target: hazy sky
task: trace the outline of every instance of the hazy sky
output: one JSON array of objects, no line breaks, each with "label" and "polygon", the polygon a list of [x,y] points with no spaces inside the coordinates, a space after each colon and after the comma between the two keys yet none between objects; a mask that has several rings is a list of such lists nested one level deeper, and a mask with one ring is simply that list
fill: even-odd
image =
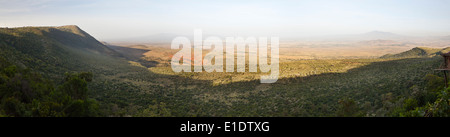
[{"label": "hazy sky", "polygon": [[203,33],[222,35],[278,36],[282,37],[299,36],[308,36],[363,33],[376,30],[385,31],[406,35],[418,36],[439,35],[450,35],[450,0],[295,0],[266,0],[225,0],[221,1],[215,0],[153,0],[32,0],[0,0],[0,27],[32,26],[46,26],[77,25],[98,39],[105,40],[142,36],[161,33],[192,34],[195,28],[203,29]]}]

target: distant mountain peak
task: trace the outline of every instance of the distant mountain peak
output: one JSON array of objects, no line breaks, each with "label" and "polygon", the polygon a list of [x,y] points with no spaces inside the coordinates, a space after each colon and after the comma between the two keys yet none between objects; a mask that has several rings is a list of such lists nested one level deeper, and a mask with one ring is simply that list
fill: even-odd
[{"label": "distant mountain peak", "polygon": [[372,32],[363,33],[366,35],[398,35],[390,32],[378,31],[377,31],[370,31]]},{"label": "distant mountain peak", "polygon": [[390,33],[388,32],[380,31],[376,30],[372,31],[366,33]]}]

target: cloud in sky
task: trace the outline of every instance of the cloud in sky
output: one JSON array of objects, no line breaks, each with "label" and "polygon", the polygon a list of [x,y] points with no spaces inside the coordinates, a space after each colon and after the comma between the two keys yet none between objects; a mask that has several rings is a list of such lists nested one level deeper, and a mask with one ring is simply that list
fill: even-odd
[{"label": "cloud in sky", "polygon": [[270,0],[253,0],[243,1],[235,0],[219,1],[197,0],[166,0],[162,1],[134,0],[0,0],[0,26],[14,27],[23,26],[55,26],[73,24],[79,26],[100,39],[109,39],[139,36],[162,33],[190,34],[196,28],[201,28],[207,33],[222,35],[275,35],[283,37],[300,36],[362,33],[374,30],[387,31],[410,35],[450,35],[450,1],[444,0],[346,0],[342,1],[330,0],[305,0],[301,1],[287,0],[282,1]]}]

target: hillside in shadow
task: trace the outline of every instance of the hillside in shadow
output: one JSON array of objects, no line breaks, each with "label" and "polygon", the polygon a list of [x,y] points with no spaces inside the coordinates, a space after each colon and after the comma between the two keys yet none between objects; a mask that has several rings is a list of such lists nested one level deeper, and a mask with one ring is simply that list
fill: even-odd
[{"label": "hillside in shadow", "polygon": [[231,84],[220,85],[201,91],[201,98],[197,100],[204,103],[203,107],[215,106],[209,115],[218,116],[335,116],[339,105],[339,100],[346,99],[352,99],[356,101],[361,110],[365,111],[370,116],[385,116],[389,111],[385,102],[383,102],[383,97],[390,94],[396,96],[403,95],[407,96],[413,94],[410,88],[415,85],[419,85],[423,84],[425,75],[439,73],[433,70],[439,66],[441,60],[438,56],[433,58],[412,58],[379,62],[375,62],[368,65],[352,69],[345,73],[328,73],[303,77],[288,78],[280,79],[275,84],[260,84],[259,80],[255,80],[247,82],[235,82]]}]

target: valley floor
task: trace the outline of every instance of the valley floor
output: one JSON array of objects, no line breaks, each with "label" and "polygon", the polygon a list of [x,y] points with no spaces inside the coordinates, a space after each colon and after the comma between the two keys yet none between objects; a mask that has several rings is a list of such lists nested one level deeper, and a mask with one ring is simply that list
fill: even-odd
[{"label": "valley floor", "polygon": [[[157,66],[148,68],[139,64],[141,60],[130,61],[129,64],[148,70],[148,78],[141,74],[137,77],[127,74],[117,74],[113,76],[104,76],[119,81],[126,81],[126,86],[115,86],[120,89],[113,89],[103,95],[97,93],[96,96],[104,102],[110,102],[121,111],[112,114],[139,116],[154,116],[144,112],[150,112],[161,108],[159,116],[336,116],[341,106],[340,101],[347,100],[355,100],[359,111],[364,112],[363,116],[387,116],[396,105],[387,103],[386,96],[407,97],[411,95],[411,87],[415,85],[423,85],[425,74],[438,73],[432,70],[438,67],[441,60],[437,57],[424,57],[422,58],[385,59],[324,59],[289,61],[280,63],[280,79],[274,84],[259,84],[260,73],[173,73],[170,67],[162,62]],[[106,83],[100,83],[97,87]]]}]

